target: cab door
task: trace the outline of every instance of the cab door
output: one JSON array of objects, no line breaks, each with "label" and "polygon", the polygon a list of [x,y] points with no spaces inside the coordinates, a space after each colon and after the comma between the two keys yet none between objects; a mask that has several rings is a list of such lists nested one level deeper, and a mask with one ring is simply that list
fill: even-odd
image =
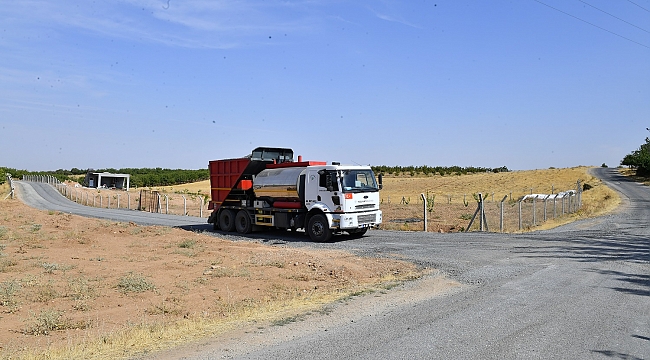
[{"label": "cab door", "polygon": [[315,206],[319,207],[325,212],[333,212],[336,208],[333,198],[334,196],[338,197],[339,190],[339,186],[335,171],[317,170],[309,170],[306,179],[305,200],[305,204],[308,209],[310,209]]}]

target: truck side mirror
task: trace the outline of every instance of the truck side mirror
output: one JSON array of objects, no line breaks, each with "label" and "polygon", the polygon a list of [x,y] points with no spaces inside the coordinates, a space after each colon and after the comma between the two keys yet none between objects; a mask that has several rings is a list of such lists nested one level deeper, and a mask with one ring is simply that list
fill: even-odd
[{"label": "truck side mirror", "polygon": [[379,190],[382,190],[383,186],[383,174],[380,173],[378,176],[378,182]]}]

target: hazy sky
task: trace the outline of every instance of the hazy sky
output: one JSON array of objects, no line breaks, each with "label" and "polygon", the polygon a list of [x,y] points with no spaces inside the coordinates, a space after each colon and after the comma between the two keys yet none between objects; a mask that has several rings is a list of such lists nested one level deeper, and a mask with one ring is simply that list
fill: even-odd
[{"label": "hazy sky", "polygon": [[211,159],[242,157],[258,146],[290,147],[307,159],[377,165],[508,166],[511,170],[607,164],[613,166],[643,142],[650,126],[650,0],[516,0],[512,1],[414,0],[299,0],[295,1],[199,0],[20,0],[0,0],[0,166],[32,170],[121,167],[204,168]]}]

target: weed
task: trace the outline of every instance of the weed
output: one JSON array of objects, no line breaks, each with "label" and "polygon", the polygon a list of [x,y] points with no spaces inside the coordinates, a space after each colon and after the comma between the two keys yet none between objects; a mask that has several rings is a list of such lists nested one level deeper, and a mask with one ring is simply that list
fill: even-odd
[{"label": "weed", "polygon": [[2,239],[8,234],[8,230],[7,227],[3,226],[0,226],[0,239]]},{"label": "weed", "polygon": [[117,287],[121,292],[125,294],[130,293],[138,293],[147,291],[152,290],[155,288],[154,284],[148,281],[144,276],[136,274],[129,272],[118,281]]},{"label": "weed", "polygon": [[193,249],[196,244],[196,242],[197,241],[188,239],[183,241],[178,245],[180,247],[178,248]]},{"label": "weed", "polygon": [[470,220],[472,217],[472,215],[468,213],[464,213],[466,214],[461,214],[459,217],[460,219],[465,220]]},{"label": "weed", "polygon": [[2,257],[0,257],[0,273],[5,272],[6,272],[8,267],[14,266],[18,264],[16,260]]},{"label": "weed", "polygon": [[33,295],[32,301],[37,302],[46,303],[58,297],[59,297],[59,293],[54,286],[53,282],[48,282],[47,284],[43,284],[37,287]]},{"label": "weed", "polygon": [[75,300],[86,300],[92,298],[96,296],[96,289],[90,282],[87,278],[83,277],[76,277],[68,280],[67,289],[67,296]]},{"label": "weed", "polygon": [[57,263],[42,263],[41,266],[45,269],[45,273],[52,274],[53,274],[55,270],[61,270],[65,271],[74,268],[74,266],[55,264]]},{"label": "weed", "polygon": [[41,230],[42,226],[41,224],[37,224],[35,223],[31,225],[31,232],[37,232]]},{"label": "weed", "polygon": [[144,312],[150,315],[178,315],[182,313],[182,309],[179,305],[181,299],[175,298],[167,298],[159,304],[153,305]]},{"label": "weed", "polygon": [[32,318],[31,323],[26,326],[21,333],[28,335],[48,335],[53,331],[73,329],[87,329],[91,324],[83,321],[75,323],[68,319],[63,317],[64,312],[56,310],[43,310],[38,314],[32,314]]},{"label": "weed", "polygon": [[203,275],[210,275],[214,277],[240,277],[247,278],[251,276],[250,270],[248,268],[244,268],[234,269],[221,266],[216,266],[214,265],[210,267],[210,269],[205,271]]},{"label": "weed", "polygon": [[9,308],[11,312],[15,309],[18,303],[15,297],[16,293],[20,290],[21,287],[19,282],[15,280],[10,280],[12,281],[7,281],[0,283],[0,305]]},{"label": "weed", "polygon": [[271,325],[274,326],[283,326],[292,323],[304,320],[306,316],[305,314],[298,314],[300,315],[291,316],[272,321]]}]

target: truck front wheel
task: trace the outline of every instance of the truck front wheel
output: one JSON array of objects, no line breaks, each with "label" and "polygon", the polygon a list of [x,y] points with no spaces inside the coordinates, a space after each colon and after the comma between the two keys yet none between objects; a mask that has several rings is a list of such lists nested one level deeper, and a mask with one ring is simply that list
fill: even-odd
[{"label": "truck front wheel", "polygon": [[219,227],[220,227],[222,231],[231,232],[234,230],[235,226],[234,216],[233,211],[227,209],[223,209],[219,214]]},{"label": "truck front wheel", "polygon": [[243,210],[240,210],[237,214],[235,218],[235,225],[237,232],[242,234],[246,234],[250,233],[252,229],[252,225],[250,217],[247,211]]},{"label": "truck front wheel", "polygon": [[321,214],[316,214],[310,218],[308,224],[307,231],[312,241],[319,242],[326,242],[330,241],[333,235],[326,217]]}]

